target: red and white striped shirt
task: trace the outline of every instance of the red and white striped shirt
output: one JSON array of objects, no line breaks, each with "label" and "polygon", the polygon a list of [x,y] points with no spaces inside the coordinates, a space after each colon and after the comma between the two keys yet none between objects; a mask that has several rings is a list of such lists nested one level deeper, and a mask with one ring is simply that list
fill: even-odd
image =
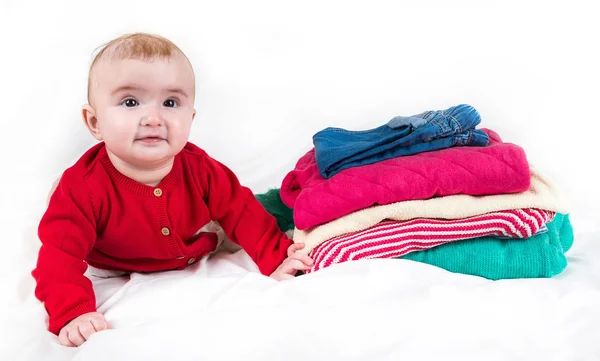
[{"label": "red and white striped shirt", "polygon": [[308,255],[316,262],[311,270],[305,272],[309,273],[339,263],[355,260],[377,258],[397,258],[414,251],[424,250],[450,242],[486,236],[493,236],[515,238],[528,238],[540,231],[554,216],[554,212],[531,208],[523,209],[499,211],[457,220],[417,219],[402,222],[394,221],[384,221],[365,230],[335,237],[314,248]]}]

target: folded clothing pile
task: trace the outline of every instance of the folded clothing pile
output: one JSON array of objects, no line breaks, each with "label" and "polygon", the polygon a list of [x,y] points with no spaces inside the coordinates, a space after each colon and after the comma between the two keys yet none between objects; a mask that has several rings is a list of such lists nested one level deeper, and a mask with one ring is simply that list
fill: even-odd
[{"label": "folded clothing pile", "polygon": [[[457,272],[477,275],[493,279],[523,277],[550,277],[562,271],[566,265],[564,253],[572,243],[572,233],[565,203],[548,180],[529,165],[524,149],[516,145],[503,142],[499,135],[490,129],[474,129],[481,121],[479,113],[471,106],[462,104],[445,110],[429,111],[409,117],[396,117],[380,127],[371,130],[353,131],[337,128],[326,128],[312,137],[315,147],[298,160],[295,169],[287,174],[279,191],[272,191],[290,211],[294,221],[282,221],[280,212],[278,224],[294,225],[294,241],[305,243],[305,250],[315,261],[315,266],[308,273],[343,262],[372,258],[407,258],[429,263]],[[517,260],[509,261],[512,246],[539,254],[521,254]],[[516,263],[539,259],[548,262],[526,267]],[[532,242],[548,246],[544,247],[525,247]],[[494,271],[485,262],[497,266]]]}]

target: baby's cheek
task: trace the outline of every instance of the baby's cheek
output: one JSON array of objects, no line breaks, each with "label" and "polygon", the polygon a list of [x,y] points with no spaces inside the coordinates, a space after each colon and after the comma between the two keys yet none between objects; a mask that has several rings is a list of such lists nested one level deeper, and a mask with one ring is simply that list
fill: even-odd
[{"label": "baby's cheek", "polygon": [[133,138],[138,130],[139,124],[139,120],[137,120],[134,114],[127,114],[121,111],[113,111],[109,113],[108,112],[106,122],[109,132],[113,134],[114,137],[121,139]]},{"label": "baby's cheek", "polygon": [[191,120],[185,119],[179,119],[176,121],[171,123],[168,129],[169,137],[170,137],[179,142],[185,143],[188,139],[190,134],[191,128],[191,124],[192,124]]},{"label": "baby's cheek", "polygon": [[116,124],[112,123],[103,133],[104,142],[113,149],[124,149],[130,147],[135,138],[136,133],[137,129],[129,127],[124,124]]}]

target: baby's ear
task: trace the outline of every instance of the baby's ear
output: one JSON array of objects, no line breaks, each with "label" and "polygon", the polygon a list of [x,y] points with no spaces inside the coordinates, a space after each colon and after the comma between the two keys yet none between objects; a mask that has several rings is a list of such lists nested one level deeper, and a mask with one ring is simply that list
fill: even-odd
[{"label": "baby's ear", "polygon": [[84,123],[92,135],[98,140],[102,140],[102,136],[98,125],[98,121],[96,116],[95,111],[89,104],[85,104],[82,108],[82,116]]},{"label": "baby's ear", "polygon": [[196,109],[193,109],[192,118],[192,122],[195,118],[196,114]]}]

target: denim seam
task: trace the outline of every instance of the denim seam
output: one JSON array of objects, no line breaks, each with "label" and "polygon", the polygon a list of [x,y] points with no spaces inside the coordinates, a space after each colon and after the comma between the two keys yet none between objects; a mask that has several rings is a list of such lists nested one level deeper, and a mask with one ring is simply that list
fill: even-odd
[{"label": "denim seam", "polygon": [[459,128],[460,129],[460,133],[463,133],[464,132],[461,122],[458,121],[453,115],[449,114],[448,113],[448,117],[452,118],[456,124]]},{"label": "denim seam", "polygon": [[379,127],[366,130],[355,131],[339,128],[327,128],[323,130],[316,134],[313,138],[317,138],[318,139],[323,137],[323,134],[332,133],[340,133],[353,134],[357,134],[376,131],[377,130],[383,127],[381,126]]},{"label": "denim seam", "polygon": [[[442,118],[444,121],[445,126],[448,128],[447,133],[443,134],[446,136],[449,136],[456,133],[455,128],[450,124],[452,124],[452,120],[457,120],[449,114],[444,110],[443,110],[439,112],[442,114]],[[453,119],[448,119],[448,118],[452,118]],[[459,126],[460,128],[460,123]]]},{"label": "denim seam", "polygon": [[444,134],[444,129],[442,125],[439,121],[434,118],[429,121],[429,122],[434,125],[438,127],[441,134],[434,134],[432,138],[434,138],[442,134]]}]

